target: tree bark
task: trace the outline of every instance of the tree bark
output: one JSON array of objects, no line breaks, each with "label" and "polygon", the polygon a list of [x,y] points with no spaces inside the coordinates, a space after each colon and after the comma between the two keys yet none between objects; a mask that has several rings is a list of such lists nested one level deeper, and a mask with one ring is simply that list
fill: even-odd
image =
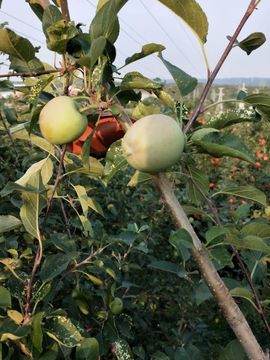
[{"label": "tree bark", "polygon": [[269,360],[269,358],[263,351],[252,331],[246,319],[217,272],[212,262],[209,258],[207,252],[205,251],[201,242],[190,223],[187,216],[175,195],[169,182],[164,174],[159,174],[153,177],[163,197],[165,204],[175,223],[177,228],[183,228],[188,231],[192,238],[194,247],[192,251],[192,255],[198,266],[202,275],[223,313],[226,320],[234,332],[250,360]]}]

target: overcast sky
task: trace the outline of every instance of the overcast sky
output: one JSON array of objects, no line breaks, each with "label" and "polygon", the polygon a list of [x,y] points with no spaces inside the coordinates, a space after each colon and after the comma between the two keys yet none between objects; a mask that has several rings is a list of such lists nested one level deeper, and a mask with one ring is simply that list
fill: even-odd
[{"label": "overcast sky", "polygon": [[[116,67],[121,66],[124,62],[125,58],[141,50],[142,45],[151,42],[163,44],[167,49],[162,53],[166,59],[191,75],[198,78],[206,78],[205,66],[199,45],[196,38],[190,29],[180,19],[157,0],[129,0],[119,14],[120,23],[122,31],[116,43],[117,49]],[[240,35],[239,41],[253,32],[262,32],[266,35],[267,41],[263,46],[248,56],[240,48],[234,48],[217,77],[270,77],[270,24],[269,20],[270,12],[270,0],[261,0],[258,8],[249,19]],[[208,17],[209,31],[206,46],[206,50],[211,68],[215,66],[228,42],[226,36],[232,34],[239,23],[248,5],[251,0],[197,0]],[[43,61],[53,64],[54,54],[47,49],[39,20],[32,12],[28,4],[23,0],[3,0],[0,12],[0,22],[8,21],[10,28],[24,36],[28,36],[32,43],[36,46],[42,46],[37,56]],[[143,59],[138,62],[123,69],[122,73],[136,70],[151,78],[159,77],[163,79],[171,78],[164,66],[156,56],[152,55],[148,58]],[[69,0],[69,7],[72,20],[85,24],[84,30],[87,31],[90,23],[95,13],[95,6],[98,0]],[[9,68],[1,66],[1,73],[6,72]]]}]

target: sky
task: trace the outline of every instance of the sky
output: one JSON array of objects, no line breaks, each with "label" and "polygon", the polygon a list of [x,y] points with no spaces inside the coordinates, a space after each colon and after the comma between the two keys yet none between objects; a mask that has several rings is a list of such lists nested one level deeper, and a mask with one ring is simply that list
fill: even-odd
[{"label": "sky", "polygon": [[[206,78],[206,69],[199,43],[196,37],[185,23],[157,0],[129,0],[119,13],[119,18],[121,29],[120,35],[116,43],[117,53],[115,64],[118,68],[123,65],[126,58],[141,50],[142,46],[152,42],[164,45],[163,57],[189,74],[199,79]],[[238,39],[240,41],[253,32],[263,32],[267,39],[266,43],[248,56],[238,47],[233,49],[216,78],[241,77],[270,77],[270,27],[269,23],[270,5],[270,0],[261,0],[256,11],[251,16],[244,27]],[[209,24],[209,30],[205,47],[211,70],[215,67],[228,42],[226,36],[233,34],[251,0],[197,0],[207,17]],[[34,46],[42,46],[37,57],[53,66],[55,54],[47,49],[40,21],[34,14],[27,3],[23,0],[2,0],[2,5],[0,11],[0,23],[7,21],[10,28],[22,36],[28,37]],[[156,55],[152,55],[133,64],[129,65],[121,70],[121,76],[130,71],[137,71],[150,78],[171,79],[170,75],[165,67]],[[98,0],[69,0],[69,6],[71,19],[84,24],[83,30],[88,31],[89,25],[95,14],[95,7]],[[8,67],[1,65],[0,70],[1,74],[8,71]]]}]

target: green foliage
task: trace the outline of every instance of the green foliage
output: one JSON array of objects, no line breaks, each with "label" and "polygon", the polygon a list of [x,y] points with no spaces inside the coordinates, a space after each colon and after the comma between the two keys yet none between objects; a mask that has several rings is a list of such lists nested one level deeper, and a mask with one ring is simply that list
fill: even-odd
[{"label": "green foliage", "polygon": [[192,92],[195,88],[197,85],[197,79],[194,78],[189,75],[179,68],[163,58],[163,57],[160,52],[159,56],[166,67],[172,76],[180,92],[180,96],[185,96]]},{"label": "green foliage", "polygon": [[192,0],[184,0],[179,4],[172,0],[158,0],[166,6],[187,23],[187,24],[195,33],[202,44],[206,43],[208,31],[208,23],[207,18],[205,14],[200,6],[196,1]]},{"label": "green foliage", "polygon": [[0,31],[0,51],[4,53],[9,55],[10,62],[10,66],[13,70],[17,72],[21,72],[28,71],[28,72],[44,70],[43,64],[34,56],[37,51],[29,40],[18,35],[13,31],[7,28],[2,28]]},{"label": "green foliage", "polygon": [[249,36],[239,42],[237,45],[249,55],[250,53],[258,48],[264,44],[266,40],[266,38],[264,34],[260,32],[256,32],[249,35]]},{"label": "green foliage", "polygon": [[[160,79],[152,80],[134,70],[120,79],[114,64],[116,53],[114,45],[120,30],[117,15],[127,0],[99,1],[97,11],[87,33],[82,33],[79,24],[64,21],[59,1],[43,9],[41,1],[28,0],[29,4],[41,21],[49,49],[63,55],[69,74],[45,75],[23,81],[21,97],[1,99],[0,120],[0,159],[1,163],[0,186],[0,357],[7,359],[63,360],[67,359],[84,360],[113,359],[122,360],[245,359],[242,349],[228,328],[192,257],[193,248],[192,235],[185,228],[175,229],[172,218],[167,214],[154,184],[156,178],[147,173],[135,172],[129,167],[121,151],[121,139],[112,143],[103,156],[94,157],[91,149],[96,135],[93,131],[85,142],[82,155],[72,153],[69,144],[64,155],[63,148],[52,145],[41,137],[37,124],[39,112],[47,101],[73,86],[78,88],[78,102],[92,124],[105,112],[111,113],[125,124],[125,114],[134,114],[134,120],[151,113],[163,113],[172,116],[184,126],[195,106],[190,100],[194,89],[201,86],[195,79],[162,57],[163,45],[151,43],[126,59],[125,66],[158,51],[163,63],[174,79],[176,90],[170,91]],[[269,133],[269,94],[263,93],[237,96],[235,89],[227,112],[219,113],[214,104],[200,114],[187,137],[183,156],[167,175],[171,182],[190,222],[231,294],[236,298],[263,347],[269,347],[269,337],[259,316],[257,303],[243,271],[243,263],[249,273],[269,321],[269,276],[270,232],[268,207],[270,194],[268,153],[270,149],[265,134]],[[22,38],[9,29],[3,27],[0,31],[0,50],[9,56],[13,71],[44,71],[44,66],[35,56],[37,51],[27,39]],[[206,16],[195,0],[186,0],[176,6],[175,1],[159,0],[187,23],[202,45],[206,42],[208,27]],[[263,35],[255,33],[240,43],[246,52],[250,52],[263,43]],[[16,90],[16,84],[5,80],[0,82],[1,89]],[[142,101],[139,90],[147,90],[151,96]],[[244,110],[234,108],[235,100],[241,100]],[[255,158],[262,164],[254,168]]]}]

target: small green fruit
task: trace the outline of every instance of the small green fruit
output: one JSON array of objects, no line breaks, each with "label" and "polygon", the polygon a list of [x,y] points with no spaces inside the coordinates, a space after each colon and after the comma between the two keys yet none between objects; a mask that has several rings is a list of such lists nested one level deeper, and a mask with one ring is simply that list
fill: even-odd
[{"label": "small green fruit", "polygon": [[135,122],[126,133],[122,140],[122,145],[123,153],[126,159],[131,166],[140,171],[154,173],[164,171],[170,167],[179,160],[184,149],[185,139],[183,132],[175,120],[167,115],[159,114],[155,114],[146,116]]},{"label": "small green fruit", "polygon": [[119,315],[123,310],[123,303],[122,299],[121,299],[117,297],[116,296],[112,302],[111,302],[109,306],[111,311],[113,315]]},{"label": "small green fruit", "polygon": [[49,101],[44,107],[40,113],[39,122],[40,130],[44,138],[50,142],[50,143],[59,145],[69,143],[75,140],[81,136],[86,129],[88,123],[86,116],[80,113],[76,103],[71,97],[67,96],[59,96]]}]

